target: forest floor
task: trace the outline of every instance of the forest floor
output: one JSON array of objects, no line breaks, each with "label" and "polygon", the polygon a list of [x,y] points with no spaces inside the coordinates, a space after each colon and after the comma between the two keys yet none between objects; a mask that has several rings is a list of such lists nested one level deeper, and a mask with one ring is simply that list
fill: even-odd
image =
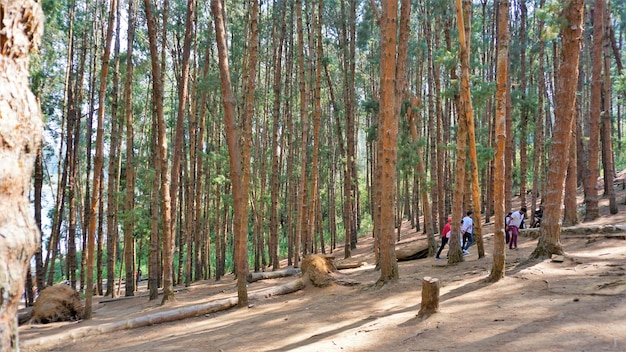
[{"label": "forest floor", "polygon": [[[368,264],[356,269],[340,270],[339,275],[360,284],[353,286],[332,285],[326,288],[307,287],[294,293],[253,301],[249,308],[233,309],[172,322],[71,339],[52,344],[25,346],[39,339],[86,326],[94,326],[237,295],[236,283],[230,275],[217,282],[211,280],[194,283],[189,287],[177,287],[176,302],[164,307],[148,300],[145,281],[141,282],[135,298],[114,300],[98,297],[94,299],[92,321],[20,326],[21,351],[58,351],[346,351],[626,351],[626,234],[570,236],[561,236],[566,258],[562,263],[549,260],[527,260],[538,241],[527,236],[520,236],[518,250],[506,250],[506,277],[496,283],[485,282],[492,268],[493,224],[483,225],[485,257],[478,260],[476,246],[472,247],[464,262],[455,265],[429,258],[399,262],[400,281],[380,288],[374,285],[380,274],[374,267],[371,238],[361,238],[349,262],[364,262]],[[425,276],[438,278],[441,284],[439,312],[424,319],[416,317],[420,308],[422,280]],[[626,190],[618,191],[619,214],[608,214],[608,200],[601,199],[601,219],[580,225],[603,224],[626,225]],[[291,281],[294,277],[258,281],[248,285],[249,293]],[[425,236],[404,225],[398,248]],[[343,262],[343,250],[333,252],[339,262]]]}]

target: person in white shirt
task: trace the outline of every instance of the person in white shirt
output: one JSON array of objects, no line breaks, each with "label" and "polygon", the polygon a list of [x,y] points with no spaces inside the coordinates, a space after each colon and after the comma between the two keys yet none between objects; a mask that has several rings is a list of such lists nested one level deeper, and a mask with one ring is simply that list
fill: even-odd
[{"label": "person in white shirt", "polygon": [[469,210],[466,215],[462,220],[461,231],[463,238],[463,245],[462,247],[464,256],[469,254],[468,248],[474,243],[473,238],[473,221],[472,217],[473,211]]},{"label": "person in white shirt", "polygon": [[511,238],[509,242],[509,249],[517,249],[517,241],[519,232],[519,228],[520,228],[524,220],[526,212],[526,207],[522,206],[518,211],[512,213],[510,217],[509,223],[509,227],[511,234]]}]

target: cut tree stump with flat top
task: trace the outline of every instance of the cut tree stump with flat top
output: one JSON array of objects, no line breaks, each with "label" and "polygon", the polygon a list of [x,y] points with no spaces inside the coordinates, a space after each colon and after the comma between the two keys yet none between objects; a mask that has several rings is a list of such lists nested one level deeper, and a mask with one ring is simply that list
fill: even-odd
[{"label": "cut tree stump with flat top", "polygon": [[439,311],[439,301],[440,283],[439,279],[435,278],[428,277],[424,277],[422,283],[422,298],[421,307],[419,313],[416,315],[421,318],[423,317],[427,317]]}]

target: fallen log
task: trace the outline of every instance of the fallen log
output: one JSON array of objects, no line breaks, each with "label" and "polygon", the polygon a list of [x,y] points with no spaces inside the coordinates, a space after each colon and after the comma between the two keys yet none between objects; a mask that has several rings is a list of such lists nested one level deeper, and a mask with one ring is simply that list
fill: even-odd
[{"label": "fallen log", "polygon": [[[604,234],[609,237],[613,234],[626,232],[626,226],[622,225],[575,225],[577,226],[561,227],[561,236],[574,237],[583,237],[593,235]],[[521,236],[530,237],[534,239],[538,238],[540,235],[540,228],[529,228],[527,229],[522,229],[518,232]]]},{"label": "fallen log", "polygon": [[336,269],[340,270],[347,269],[351,269],[358,268],[367,264],[368,263],[362,262],[358,263],[335,263],[335,265]]},{"label": "fallen log", "polygon": [[[119,301],[124,300],[139,298],[148,297],[150,296],[150,293],[144,293],[146,294],[142,294],[131,296],[121,296],[113,298],[105,299],[99,301],[99,303],[106,303]],[[189,289],[184,288],[182,289],[175,289],[174,292],[175,294],[183,291],[187,291]],[[162,295],[163,294],[163,290],[162,289],[158,291],[158,295]]]},{"label": "fallen log", "polygon": [[[80,327],[58,334],[27,340],[22,340],[20,344],[22,348],[51,345],[65,342],[84,337],[158,324],[170,322],[199,316],[229,309],[236,306],[238,302],[238,298],[235,296],[191,306],[183,307],[120,321],[98,325]],[[284,294],[292,293],[304,288],[304,282],[301,278],[292,282],[258,291],[248,295],[249,300],[256,300]]]},{"label": "fallen log", "polygon": [[278,278],[297,275],[301,273],[301,270],[298,268],[286,268],[286,269],[274,271],[264,272],[255,272],[247,274],[247,282],[252,283],[260,280]]},{"label": "fallen log", "polygon": [[419,259],[428,257],[428,252],[429,248],[427,242],[422,242],[415,245],[404,247],[396,250],[396,257],[398,261],[405,261]]},{"label": "fallen log", "polygon": [[26,323],[31,319],[33,311],[33,307],[26,307],[26,308],[19,311],[18,316],[18,325],[22,325]]}]

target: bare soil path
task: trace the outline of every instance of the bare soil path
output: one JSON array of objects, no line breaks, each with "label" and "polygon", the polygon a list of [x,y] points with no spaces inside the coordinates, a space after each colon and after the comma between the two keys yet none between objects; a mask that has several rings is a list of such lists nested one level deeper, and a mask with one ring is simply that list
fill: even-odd
[{"label": "bare soil path", "polygon": [[[252,302],[250,308],[234,309],[179,321],[67,340],[60,343],[29,347],[23,347],[41,337],[57,334],[84,326],[101,324],[209,301],[236,295],[236,283],[230,275],[219,281],[198,282],[187,288],[180,287],[174,304],[164,307],[143,297],[98,303],[109,298],[99,298],[94,301],[93,321],[21,326],[20,331],[23,352],[49,351],[225,351],[549,351],[626,351],[626,241],[624,236],[564,236],[562,240],[566,253],[564,262],[527,261],[538,240],[521,236],[518,250],[508,251],[506,277],[495,284],[484,282],[491,268],[493,241],[491,224],[484,228],[486,257],[478,260],[474,246],[463,263],[452,266],[432,258],[399,262],[400,281],[378,289],[374,284],[380,273],[373,268],[372,238],[361,238],[350,262],[367,262],[362,267],[340,271],[340,275],[361,284],[354,286],[308,287],[295,293]],[[423,320],[416,317],[420,307],[422,278],[427,276],[438,278],[441,283],[440,312]],[[619,194],[620,213],[609,217],[603,200],[602,217],[593,224],[626,225],[626,207],[623,203],[624,191]],[[249,292],[292,281],[293,276],[250,283]],[[402,232],[402,242],[424,236],[405,226]],[[143,281],[138,294],[147,293]],[[343,258],[343,252],[337,251],[336,258]]]}]

